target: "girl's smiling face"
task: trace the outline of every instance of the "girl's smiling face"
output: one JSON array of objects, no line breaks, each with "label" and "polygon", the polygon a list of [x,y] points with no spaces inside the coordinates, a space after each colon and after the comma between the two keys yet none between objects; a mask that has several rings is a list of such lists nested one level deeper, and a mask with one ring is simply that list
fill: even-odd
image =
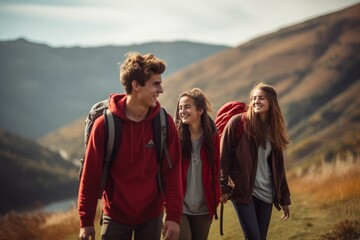
[{"label": "girl's smiling face", "polygon": [[270,105],[268,101],[265,93],[260,89],[255,89],[253,93],[252,99],[252,103],[253,111],[258,114],[266,116],[270,108]]},{"label": "girl's smiling face", "polygon": [[194,99],[191,99],[193,98],[187,96],[183,96],[179,101],[179,107],[178,105],[180,119],[183,123],[184,124],[191,125],[194,123],[200,122],[201,120],[201,115],[203,111],[197,109],[194,103]]}]

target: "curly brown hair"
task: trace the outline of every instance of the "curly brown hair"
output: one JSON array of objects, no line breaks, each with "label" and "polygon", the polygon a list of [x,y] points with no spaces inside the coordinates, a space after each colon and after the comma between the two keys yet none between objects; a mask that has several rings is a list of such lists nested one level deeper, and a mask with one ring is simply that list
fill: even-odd
[{"label": "curly brown hair", "polygon": [[131,94],[132,90],[132,81],[136,81],[142,86],[144,86],[146,81],[150,79],[154,74],[161,74],[165,71],[166,67],[166,63],[162,60],[149,53],[144,55],[137,52],[130,52],[126,54],[127,58],[121,66],[120,69],[120,80],[127,94]]}]

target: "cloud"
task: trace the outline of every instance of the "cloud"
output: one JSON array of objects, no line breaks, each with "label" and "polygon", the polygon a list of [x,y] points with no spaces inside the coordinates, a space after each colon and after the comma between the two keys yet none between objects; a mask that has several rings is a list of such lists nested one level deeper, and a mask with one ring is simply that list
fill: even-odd
[{"label": "cloud", "polygon": [[[32,39],[57,45],[64,45],[78,44],[85,45],[142,43],[152,41],[158,41],[187,40],[235,45],[265,33],[275,31],[279,28],[296,23],[345,5],[341,0],[296,0],[292,1],[280,0],[275,1],[261,0],[183,0],[179,1],[159,0],[137,0],[129,1],[107,0],[64,0],[60,1],[48,0],[5,0],[0,3],[0,39],[12,37],[26,36]],[[348,5],[357,1],[349,0]]]},{"label": "cloud", "polygon": [[19,16],[23,16],[30,17],[36,19],[43,19],[55,21],[66,21],[75,22],[90,23],[94,22],[99,23],[108,23],[116,20],[119,15],[119,10],[111,8],[106,7],[88,6],[57,6],[45,5],[23,4],[19,4],[15,5],[2,5],[0,9],[1,12],[5,12],[9,14],[13,14]]}]

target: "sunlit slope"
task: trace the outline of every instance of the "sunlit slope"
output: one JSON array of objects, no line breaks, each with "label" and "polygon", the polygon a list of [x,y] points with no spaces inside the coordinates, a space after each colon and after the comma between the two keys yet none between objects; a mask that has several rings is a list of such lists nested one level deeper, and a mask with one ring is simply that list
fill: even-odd
[{"label": "sunlit slope", "polygon": [[[196,87],[203,89],[213,104],[213,117],[221,105],[230,100],[236,100],[247,101],[249,91],[255,83],[262,81],[273,85],[277,90],[281,106],[284,111],[288,124],[290,137],[292,142],[287,152],[287,164],[297,163],[301,160],[319,161],[322,157],[330,158],[349,151],[354,154],[359,153],[359,134],[360,126],[359,99],[356,94],[359,90],[360,62],[360,4],[358,4],[341,11],[319,17],[252,40],[233,49],[228,49],[189,66],[164,79],[163,86],[165,92],[159,97],[160,101],[169,113],[173,114],[179,94],[184,91]],[[43,139],[47,139],[52,145],[67,149],[70,153],[75,153],[77,157],[81,157],[83,150],[81,144],[84,118],[76,124],[68,125]],[[78,132],[77,140],[71,133],[69,139],[63,132]],[[79,146],[79,150],[70,149],[68,145]]]}]

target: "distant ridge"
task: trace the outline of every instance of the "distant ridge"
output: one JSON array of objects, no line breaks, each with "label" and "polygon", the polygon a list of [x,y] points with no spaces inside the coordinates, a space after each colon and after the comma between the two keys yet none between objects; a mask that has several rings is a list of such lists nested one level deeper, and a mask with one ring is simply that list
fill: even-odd
[{"label": "distant ridge", "polygon": [[0,215],[11,210],[21,211],[43,206],[52,201],[76,196],[78,184],[77,177],[77,168],[73,163],[66,161],[56,152],[51,151],[43,147],[31,140],[25,139],[0,129],[0,196]]},{"label": "distant ridge", "polygon": [[123,92],[119,79],[119,65],[124,59],[125,52],[136,51],[143,53],[152,53],[168,62],[164,77],[182,68],[207,57],[219,51],[230,48],[226,46],[213,45],[183,41],[173,42],[157,42],[124,46],[106,46],[83,48],[85,47],[60,47],[54,48],[44,44],[33,43],[25,39],[21,38],[13,41],[0,41],[0,109],[3,114],[0,120],[0,127],[18,135],[35,139],[79,118],[85,114],[94,102],[107,97],[113,92]]}]

